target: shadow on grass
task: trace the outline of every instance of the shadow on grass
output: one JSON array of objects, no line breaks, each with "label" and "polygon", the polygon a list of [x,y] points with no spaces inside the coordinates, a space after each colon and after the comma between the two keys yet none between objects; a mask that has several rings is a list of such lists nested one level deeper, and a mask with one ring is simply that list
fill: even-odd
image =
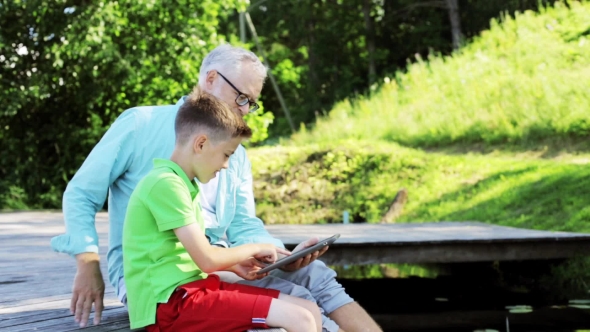
[{"label": "shadow on grass", "polygon": [[529,141],[516,142],[512,143],[507,142],[496,144],[477,142],[468,143],[462,142],[452,143],[447,145],[423,147],[415,146],[408,146],[410,147],[422,150],[426,152],[432,152],[441,153],[449,155],[464,155],[468,153],[486,155],[499,152],[514,154],[525,154],[531,157],[543,159],[553,159],[565,155],[590,154],[590,139],[586,138],[552,137],[551,138]]},{"label": "shadow on grass", "polygon": [[474,184],[444,195],[438,199],[425,202],[424,210],[440,206],[446,202],[453,202],[479,193],[488,191],[504,182],[517,182],[518,177],[525,176],[530,173],[544,172],[542,176],[533,181],[508,187],[507,189],[494,197],[483,201],[471,207],[462,209],[455,209],[450,212],[436,215],[436,220],[445,220],[462,221],[473,220],[509,226],[558,231],[590,232],[590,167],[579,165],[560,165],[545,169],[534,167],[528,167],[520,170],[499,172]]}]

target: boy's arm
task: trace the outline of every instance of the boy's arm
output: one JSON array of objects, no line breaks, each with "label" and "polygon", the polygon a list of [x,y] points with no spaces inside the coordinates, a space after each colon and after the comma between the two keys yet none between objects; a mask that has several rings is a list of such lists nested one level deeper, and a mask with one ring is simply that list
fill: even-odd
[{"label": "boy's arm", "polygon": [[177,237],[198,267],[204,272],[209,273],[227,269],[232,266],[251,257],[268,262],[274,262],[277,258],[277,251],[289,254],[283,249],[277,249],[273,244],[250,244],[238,247],[226,249],[210,245],[197,220],[193,206],[193,200],[186,187],[186,183],[178,176],[170,174],[169,176],[163,177],[155,183],[146,199],[145,203],[152,213],[156,221],[159,231],[173,230]]},{"label": "boy's arm", "polygon": [[239,263],[247,260],[252,257],[270,263],[276,261],[277,255],[277,250],[284,254],[284,249],[280,249],[271,244],[247,244],[230,248],[222,248],[210,245],[202,230],[196,223],[193,223],[182,227],[174,229],[176,235],[198,267],[206,273],[210,273],[223,270],[227,270]]}]

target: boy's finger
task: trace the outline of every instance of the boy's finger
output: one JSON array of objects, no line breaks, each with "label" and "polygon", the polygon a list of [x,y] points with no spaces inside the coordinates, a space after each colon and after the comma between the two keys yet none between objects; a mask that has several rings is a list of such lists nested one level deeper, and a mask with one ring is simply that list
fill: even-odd
[{"label": "boy's finger", "polygon": [[253,259],[255,260],[252,260],[253,265],[257,267],[263,268],[267,266],[267,264],[257,259]]},{"label": "boy's finger", "polygon": [[283,248],[277,247],[276,248],[277,253],[284,254],[282,255],[290,256],[291,254],[292,253],[288,250]]}]

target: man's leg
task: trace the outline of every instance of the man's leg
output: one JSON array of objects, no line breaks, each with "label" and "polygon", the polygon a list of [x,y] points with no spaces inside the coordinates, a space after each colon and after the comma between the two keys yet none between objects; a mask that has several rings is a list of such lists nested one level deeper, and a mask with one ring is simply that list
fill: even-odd
[{"label": "man's leg", "polygon": [[341,329],[348,332],[361,331],[383,331],[378,325],[362,307],[356,302],[352,302],[340,307],[328,315],[332,319],[339,325]]},{"label": "man's leg", "polygon": [[271,273],[271,276],[290,281],[307,289],[315,299],[320,307],[330,318],[336,322],[341,329],[348,332],[361,331],[381,331],[376,322],[369,316],[367,312],[346,293],[344,289],[336,280],[336,272],[326,266],[323,262],[316,260],[306,267],[294,272],[286,272],[277,269]]}]

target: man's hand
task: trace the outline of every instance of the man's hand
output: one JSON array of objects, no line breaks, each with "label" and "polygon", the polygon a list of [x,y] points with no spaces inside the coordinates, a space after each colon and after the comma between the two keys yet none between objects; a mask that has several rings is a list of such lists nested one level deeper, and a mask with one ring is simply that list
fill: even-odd
[{"label": "man's hand", "polygon": [[75,321],[82,327],[88,326],[87,325],[93,303],[95,308],[94,319],[95,326],[100,323],[103,306],[103,302],[105,286],[100,269],[99,258],[98,254],[94,253],[83,253],[76,255],[77,265],[77,272],[73,284],[70,308],[71,313],[75,315]]},{"label": "man's hand", "polygon": [[[288,272],[292,272],[307,266],[327,251],[329,246],[326,246],[321,249],[282,267],[281,270]],[[293,253],[314,245],[319,242],[319,238],[315,237],[307,240],[303,242],[296,246],[292,252]]]},{"label": "man's hand", "polygon": [[255,258],[252,257],[239,263],[231,267],[229,270],[237,275],[242,278],[248,280],[257,280],[262,278],[268,275],[268,273],[258,274],[255,273],[266,266],[266,265],[261,262]]}]

